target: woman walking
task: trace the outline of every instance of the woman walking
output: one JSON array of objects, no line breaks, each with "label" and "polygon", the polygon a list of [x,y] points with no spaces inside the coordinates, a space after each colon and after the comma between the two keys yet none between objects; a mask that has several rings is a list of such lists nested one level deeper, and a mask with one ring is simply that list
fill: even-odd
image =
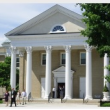
[{"label": "woman walking", "polygon": [[4,96],[5,98],[6,106],[8,106],[9,95],[8,91],[6,91]]},{"label": "woman walking", "polygon": [[21,93],[20,90],[18,90],[16,99],[17,103],[18,106],[18,103],[21,104],[20,97],[21,97]]}]

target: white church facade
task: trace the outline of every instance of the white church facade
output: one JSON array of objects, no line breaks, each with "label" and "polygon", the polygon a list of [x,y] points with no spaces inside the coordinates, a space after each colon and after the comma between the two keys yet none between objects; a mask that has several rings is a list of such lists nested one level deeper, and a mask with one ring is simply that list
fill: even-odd
[{"label": "white church facade", "polygon": [[[54,86],[56,88],[55,97],[59,99],[58,86],[65,86],[65,98],[69,99],[76,98],[83,98],[83,95],[86,99],[101,98],[102,94],[104,82],[104,75],[109,74],[108,70],[104,69],[104,65],[107,65],[109,60],[106,53],[104,59],[100,57],[98,53],[95,48],[90,46],[86,44],[87,37],[82,36],[80,31],[84,29],[85,27],[84,23],[80,20],[84,17],[67,9],[58,5],[56,5],[28,21],[7,33],[4,35],[11,41],[10,45],[11,51],[11,71],[10,73],[11,77],[10,81],[13,88],[15,88],[16,83],[16,52],[18,51],[20,58],[20,69],[19,88],[21,91],[25,88],[27,95],[31,94],[34,98],[48,98],[49,94]],[[5,47],[5,42],[4,45]]]}]

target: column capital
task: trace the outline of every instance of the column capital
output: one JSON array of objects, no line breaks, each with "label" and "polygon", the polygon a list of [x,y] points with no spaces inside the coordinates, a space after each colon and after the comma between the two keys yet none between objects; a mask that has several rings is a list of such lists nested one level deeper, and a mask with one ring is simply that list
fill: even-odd
[{"label": "column capital", "polygon": [[46,51],[47,52],[51,52],[52,48],[52,46],[44,46],[44,47]]},{"label": "column capital", "polygon": [[27,53],[31,53],[32,51],[32,46],[27,46],[29,47],[25,47],[25,48],[27,52]]},{"label": "column capital", "polygon": [[20,51],[19,54],[20,57],[23,57],[25,52],[24,51]]},{"label": "column capital", "polygon": [[65,52],[67,52],[71,51],[71,45],[66,45],[65,47],[64,45]]},{"label": "column capital", "polygon": [[15,46],[11,46],[10,49],[11,53],[15,53],[16,55],[17,49]]},{"label": "column capital", "polygon": [[88,45],[90,44],[84,44],[85,49],[87,52],[91,52],[92,48],[93,47]]}]

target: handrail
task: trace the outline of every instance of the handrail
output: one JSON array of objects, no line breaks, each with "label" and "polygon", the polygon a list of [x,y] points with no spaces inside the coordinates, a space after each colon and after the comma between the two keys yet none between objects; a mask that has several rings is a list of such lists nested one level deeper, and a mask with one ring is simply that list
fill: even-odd
[{"label": "handrail", "polygon": [[51,91],[48,96],[48,103],[52,102],[51,103],[53,102],[49,99],[52,99],[51,95]]}]

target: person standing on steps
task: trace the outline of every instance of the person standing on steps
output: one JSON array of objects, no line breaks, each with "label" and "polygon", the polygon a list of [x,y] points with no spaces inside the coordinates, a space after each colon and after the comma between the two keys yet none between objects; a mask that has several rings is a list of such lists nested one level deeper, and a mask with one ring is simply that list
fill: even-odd
[{"label": "person standing on steps", "polygon": [[53,87],[52,92],[52,98],[55,98],[55,93],[56,89],[57,88]]}]

